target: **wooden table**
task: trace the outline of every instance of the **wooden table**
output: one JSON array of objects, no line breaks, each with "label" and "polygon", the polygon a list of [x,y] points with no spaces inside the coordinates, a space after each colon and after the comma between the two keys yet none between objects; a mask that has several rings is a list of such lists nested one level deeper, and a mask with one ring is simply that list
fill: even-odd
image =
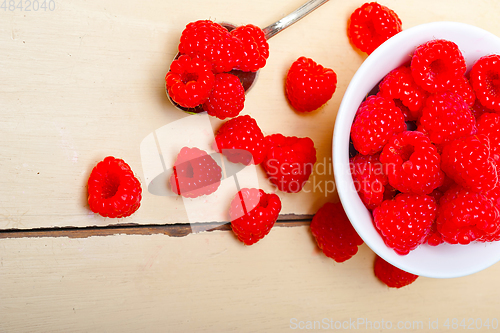
[{"label": "wooden table", "polygon": [[[280,221],[264,240],[248,248],[236,240],[220,212],[206,219],[200,218],[194,226],[212,232],[192,232],[183,200],[176,196],[154,196],[145,189],[141,209],[129,218],[114,220],[101,218],[90,212],[86,203],[86,182],[93,166],[108,154],[125,159],[145,184],[144,162],[141,158],[141,142],[158,128],[188,117],[171,106],[165,95],[163,79],[176,52],[180,34],[187,22],[203,19],[266,26],[300,6],[304,0],[274,1],[169,0],[144,2],[107,0],[102,1],[60,0],[23,2],[5,0],[0,10],[1,128],[0,171],[0,332],[144,331],[173,332],[265,331],[276,332],[309,327],[367,331],[425,331],[431,328],[462,330],[488,321],[491,330],[498,324],[500,297],[498,283],[500,264],[468,277],[445,280],[419,278],[413,285],[399,290],[388,289],[372,275],[374,253],[363,244],[355,258],[338,265],[317,250],[307,224],[310,218],[324,202],[338,200],[335,192],[308,184],[305,191],[295,194],[278,193],[284,203]],[[331,165],[331,139],[336,113],[348,83],[366,56],[352,48],[345,33],[348,16],[362,1],[332,1],[270,40],[270,56],[256,86],[247,96],[244,113],[253,116],[266,134],[279,133],[313,138],[320,163]],[[499,1],[404,1],[388,0],[382,3],[398,13],[405,29],[423,23],[443,20],[470,23],[500,36]],[[338,90],[326,106],[312,114],[300,115],[291,110],[284,95],[283,78],[290,64],[302,54],[337,72]],[[311,179],[332,184],[333,174],[316,170]],[[260,167],[256,169],[258,182],[265,191],[273,191]],[[210,119],[215,130],[222,122]]]}]

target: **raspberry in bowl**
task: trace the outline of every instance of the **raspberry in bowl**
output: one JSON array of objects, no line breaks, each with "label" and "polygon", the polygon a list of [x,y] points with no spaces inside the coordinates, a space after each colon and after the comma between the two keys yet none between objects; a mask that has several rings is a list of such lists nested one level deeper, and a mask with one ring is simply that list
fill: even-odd
[{"label": "raspberry in bowl", "polygon": [[[445,176],[435,167],[442,163],[436,161],[437,156],[442,157],[443,149],[448,143],[442,136],[443,132],[455,134],[454,140],[462,136],[478,135],[477,120],[466,111],[456,115],[453,110],[443,119],[456,119],[460,125],[445,127],[433,113],[444,103],[448,103],[451,108],[469,110],[477,103],[470,96],[470,87],[459,81],[460,76],[468,78],[472,67],[482,57],[500,53],[500,38],[480,28],[456,22],[434,22],[407,29],[395,35],[380,46],[368,56],[353,77],[345,93],[337,115],[333,137],[333,159],[337,190],[347,215],[363,241],[381,258],[400,269],[416,275],[437,278],[450,278],[468,275],[484,269],[500,260],[500,241],[482,241],[482,239],[497,239],[488,222],[477,222],[473,228],[461,230],[460,237],[447,237],[436,239],[436,225],[426,221],[417,222],[420,235],[414,235],[405,243],[404,234],[396,235],[392,242],[387,242],[387,238],[395,235],[388,224],[391,219],[398,221],[393,212],[398,208],[402,213],[421,217],[423,211],[433,220],[438,220],[437,229],[445,233],[450,232],[455,236],[459,232],[449,229],[445,215],[453,213],[447,208],[444,216],[439,205],[433,208],[432,200],[438,203],[443,193],[436,193],[435,189],[451,188],[444,202],[456,200],[453,193],[476,198],[492,197],[497,188],[489,191],[475,188],[462,190],[448,184],[456,182],[448,175],[454,175],[447,166],[444,171]],[[402,108],[402,115],[392,113],[392,105],[386,105],[383,110],[371,111],[369,107],[358,110],[370,92],[381,83],[388,74],[399,68],[387,81],[407,80],[409,71],[401,66],[408,65],[419,47],[430,42],[427,48],[444,48],[448,53],[453,52],[451,42],[455,44],[462,54],[464,63],[456,62],[446,69],[449,76],[457,78],[457,84],[446,86],[437,80],[424,83],[425,75],[417,85],[424,90],[406,84],[414,93],[415,99]],[[396,132],[389,138],[381,138],[378,128],[356,128],[357,133],[374,134],[379,141],[368,140],[373,146],[368,154],[379,154],[380,158],[395,167],[386,179],[378,180],[382,184],[389,183],[390,193],[376,193],[381,196],[397,194],[393,204],[367,208],[366,202],[358,195],[358,190],[351,174],[352,144],[362,145],[363,137],[351,140],[351,130],[356,117],[367,118],[364,123],[377,126],[377,117],[384,117],[388,114],[392,114],[390,119],[398,124],[398,128],[390,127]],[[426,159],[424,166],[435,171],[415,175],[398,166],[397,159],[418,154],[420,162]],[[425,48],[417,53],[424,56],[415,67],[422,73],[429,69],[426,62]],[[435,148],[431,147],[426,139],[419,135],[409,135],[407,131],[416,130],[427,134]],[[377,96],[394,97],[400,94],[385,87]],[[403,116],[406,123],[414,125],[402,131],[399,120]],[[484,200],[490,218],[495,218],[495,210]],[[417,184],[424,176],[429,178],[427,187]],[[410,151],[400,150],[402,141],[405,147],[414,146]],[[450,94],[462,96],[459,101],[451,100]],[[371,198],[370,205],[379,204],[369,195],[361,196]],[[365,111],[374,113],[373,117],[366,117]],[[484,238],[485,229],[493,236]],[[398,96],[396,106],[405,100]],[[416,194],[404,194],[409,189]],[[373,221],[376,209],[377,223]],[[491,148],[491,156],[497,155]],[[448,41],[439,44],[436,40]],[[382,119],[383,125],[388,119]],[[492,113],[499,113],[490,108]],[[432,62],[434,66],[440,62]],[[381,146],[388,147],[385,151]]]}]

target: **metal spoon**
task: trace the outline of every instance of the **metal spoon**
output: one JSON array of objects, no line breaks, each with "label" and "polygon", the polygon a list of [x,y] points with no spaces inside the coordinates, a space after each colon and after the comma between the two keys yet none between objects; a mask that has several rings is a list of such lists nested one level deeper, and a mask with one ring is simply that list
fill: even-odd
[{"label": "metal spoon", "polygon": [[[310,0],[300,7],[280,20],[264,28],[263,30],[266,40],[268,40],[272,37],[301,19],[328,1],[329,0]],[[253,86],[257,78],[259,71],[255,72],[246,72],[238,70],[233,70],[228,73],[230,73],[237,76],[242,84],[246,94]],[[194,108],[186,108],[181,106],[174,101],[172,99],[169,95],[167,89],[166,91],[169,99],[175,107],[185,112],[193,114],[204,112],[204,111],[201,105]],[[227,23],[220,23],[224,26],[230,31],[237,26]],[[180,54],[177,54],[174,60],[178,58]]]}]

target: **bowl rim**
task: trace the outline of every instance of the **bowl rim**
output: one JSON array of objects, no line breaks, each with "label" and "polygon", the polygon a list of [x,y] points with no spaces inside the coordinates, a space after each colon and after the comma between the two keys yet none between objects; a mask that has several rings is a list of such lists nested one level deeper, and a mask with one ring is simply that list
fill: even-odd
[{"label": "bowl rim", "polygon": [[[500,53],[500,37],[478,27],[464,23],[448,21],[439,21],[418,25],[404,30],[385,42],[365,59],[353,76],[345,92],[336,116],[332,140],[332,156],[335,182],[339,198],[351,223],[368,247],[379,256],[398,268],[417,275],[434,278],[453,278],[473,274],[489,267],[500,260],[500,242],[484,243],[474,243],[466,246],[462,245],[441,244],[435,248],[425,244],[405,256],[398,255],[384,244],[382,239],[371,222],[371,230],[359,221],[372,221],[371,215],[364,205],[354,189],[349,167],[349,147],[350,127],[344,124],[352,124],[355,112],[353,108],[358,106],[366,95],[381,79],[388,71],[377,65],[387,60],[386,53],[394,49],[399,43],[407,46],[394,51],[401,60],[393,63],[395,68],[409,60],[404,60],[405,53],[408,49],[408,45],[413,44],[412,49],[424,42],[434,39],[443,39],[454,40],[462,32],[467,32],[471,37],[461,37],[481,40],[485,39],[493,41],[495,53]],[[453,261],[457,254],[471,261],[471,265],[452,269],[458,261]],[[473,247],[475,252],[488,253],[486,260],[478,261],[471,251],[464,251]],[[433,255],[439,262],[422,262],[422,256],[428,258],[429,254]],[[473,62],[470,56],[467,69],[469,70]],[[371,79],[366,79],[369,71],[373,74]],[[487,54],[477,54],[476,59]]]}]

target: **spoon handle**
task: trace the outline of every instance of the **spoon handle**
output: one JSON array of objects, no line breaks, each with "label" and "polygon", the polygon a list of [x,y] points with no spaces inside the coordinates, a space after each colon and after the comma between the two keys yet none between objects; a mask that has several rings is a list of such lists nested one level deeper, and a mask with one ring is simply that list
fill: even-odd
[{"label": "spoon handle", "polygon": [[291,13],[280,20],[270,25],[263,29],[263,31],[267,40],[288,27],[301,19],[320,6],[327,2],[329,0],[311,0],[306,3]]}]

